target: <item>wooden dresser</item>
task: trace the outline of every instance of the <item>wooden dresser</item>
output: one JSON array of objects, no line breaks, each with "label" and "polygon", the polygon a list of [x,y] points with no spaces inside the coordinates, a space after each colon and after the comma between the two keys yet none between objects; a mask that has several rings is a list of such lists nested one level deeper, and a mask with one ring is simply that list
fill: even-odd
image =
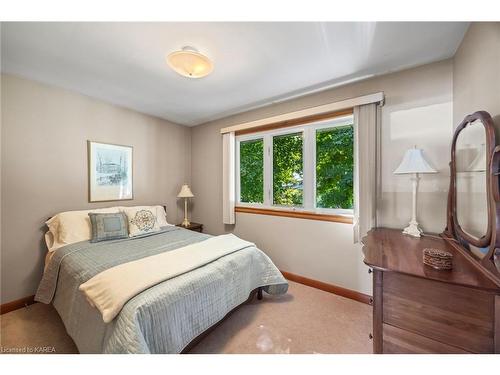
[{"label": "wooden dresser", "polygon": [[[500,288],[475,265],[446,241],[436,236],[427,236],[416,238],[401,234],[400,230],[379,228],[371,230],[363,240],[364,261],[373,271],[373,344],[374,353],[500,353]],[[436,270],[422,263],[423,248],[434,248],[444,250],[453,254],[453,269],[446,271]]]}]

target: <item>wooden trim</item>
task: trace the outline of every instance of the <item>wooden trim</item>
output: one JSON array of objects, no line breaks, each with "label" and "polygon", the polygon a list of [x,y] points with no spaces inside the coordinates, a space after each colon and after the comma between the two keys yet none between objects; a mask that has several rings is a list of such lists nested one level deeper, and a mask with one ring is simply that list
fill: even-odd
[{"label": "wooden trim", "polygon": [[496,295],[495,298],[495,306],[494,319],[495,323],[494,328],[494,353],[500,354],[500,295]]},{"label": "wooden trim", "polygon": [[326,214],[309,212],[284,210],[265,208],[246,207],[240,206],[235,206],[235,212],[276,216],[297,218],[304,219],[322,221],[335,222],[349,224],[353,224],[353,218],[349,216],[333,214]]},{"label": "wooden trim", "polygon": [[345,110],[344,109],[371,103],[384,103],[384,92],[379,92],[371,94],[347,99],[336,102],[308,108],[266,118],[243,123],[242,123],[220,129],[221,134],[232,132],[235,132],[247,129],[254,128],[274,123],[282,122],[294,119],[307,117],[327,113],[331,113],[335,111]]},{"label": "wooden trim", "polygon": [[371,296],[355,291],[341,287],[305,277],[288,272],[280,270],[280,271],[286,279],[292,281],[305,285],[328,292],[334,294],[347,298],[355,300],[369,305],[373,302]]},{"label": "wooden trim", "polygon": [[20,299],[5,303],[1,305],[0,306],[0,315],[3,314],[16,310],[35,303],[34,299],[35,295],[30,295],[32,296],[25,297]]},{"label": "wooden trim", "polygon": [[381,354],[384,352],[383,345],[383,282],[384,272],[374,269],[373,272],[373,326],[372,328],[373,332],[372,336],[373,344],[373,350],[374,354]]},{"label": "wooden trim", "polygon": [[247,134],[278,129],[299,125],[306,124],[314,123],[320,121],[343,116],[352,115],[353,113],[353,108],[349,108],[343,110],[337,111],[318,114],[305,117],[295,118],[286,120],[279,122],[271,123],[264,125],[245,129],[236,131],[235,134],[237,136]]}]

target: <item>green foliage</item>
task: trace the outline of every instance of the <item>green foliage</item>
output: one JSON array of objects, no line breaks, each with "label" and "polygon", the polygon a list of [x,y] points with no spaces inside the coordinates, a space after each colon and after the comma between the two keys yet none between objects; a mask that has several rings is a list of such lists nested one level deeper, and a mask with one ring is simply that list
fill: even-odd
[{"label": "green foliage", "polygon": [[258,140],[245,141],[240,143],[240,199],[242,202],[253,203],[263,203],[263,139],[256,139]]},{"label": "green foliage", "polygon": [[[343,126],[316,131],[316,207],[321,208],[336,208],[351,209],[353,205],[353,144],[354,132],[352,126]],[[303,206],[303,140],[302,133],[295,133],[273,137],[273,205]],[[263,139],[240,142],[240,198],[242,202],[255,203],[264,203],[264,176],[263,172],[264,146]]]},{"label": "green foliage", "polygon": [[344,126],[330,129],[317,131],[316,136],[316,206],[322,208],[336,208],[351,209],[353,205],[353,142],[354,134],[352,126]]},{"label": "green foliage", "polygon": [[281,136],[277,136],[273,138],[273,190],[274,204],[279,205],[300,206],[303,202],[303,160],[302,156],[303,148],[303,142],[302,133],[295,133]]}]

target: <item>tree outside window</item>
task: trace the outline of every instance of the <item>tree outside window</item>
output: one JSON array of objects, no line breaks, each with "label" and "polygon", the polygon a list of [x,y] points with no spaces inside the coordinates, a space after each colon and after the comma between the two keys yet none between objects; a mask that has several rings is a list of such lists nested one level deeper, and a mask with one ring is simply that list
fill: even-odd
[{"label": "tree outside window", "polygon": [[[342,119],[340,124],[329,126],[323,123],[318,125],[310,124],[312,131],[307,131],[303,128],[296,132],[284,134],[265,134],[256,139],[240,141],[239,145],[240,175],[240,202],[262,204],[266,201],[265,197],[264,184],[272,190],[272,198],[268,205],[276,206],[303,207],[307,209],[338,209],[349,210],[353,208],[354,130],[352,118]],[[264,154],[264,145],[271,148],[272,165],[268,165],[273,176],[264,176],[264,163],[268,156]],[[304,155],[304,147],[306,140],[308,145],[315,144],[315,155]],[[304,203],[304,185],[310,193],[315,192],[315,196]],[[309,169],[315,164],[315,168],[307,172],[307,180],[304,180],[305,159]],[[310,163],[312,157],[315,163]],[[306,203],[312,207],[305,207]]]},{"label": "tree outside window", "polygon": [[263,154],[264,144],[263,139],[257,139],[255,140],[245,141],[240,143],[240,201],[248,203],[263,203],[263,199],[264,195],[263,190],[263,186],[264,182],[263,177]]},{"label": "tree outside window", "polygon": [[294,133],[273,137],[273,203],[276,205],[297,206],[301,206],[303,202],[303,140],[302,133]]},{"label": "tree outside window", "polygon": [[316,131],[316,207],[321,208],[332,208],[353,209],[353,143],[354,135],[353,126],[343,126]]}]

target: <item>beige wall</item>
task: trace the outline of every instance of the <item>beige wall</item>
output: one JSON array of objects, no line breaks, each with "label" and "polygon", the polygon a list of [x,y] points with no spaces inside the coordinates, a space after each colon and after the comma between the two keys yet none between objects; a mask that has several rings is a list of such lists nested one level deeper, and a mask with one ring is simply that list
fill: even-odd
[{"label": "beige wall", "polygon": [[494,23],[472,23],[467,32],[454,58],[453,87],[454,119],[455,126],[459,124],[466,115],[478,110],[487,110],[495,120],[496,125],[500,128],[500,22]]},{"label": "beige wall", "polygon": [[444,229],[448,180],[449,145],[453,129],[452,86],[452,61],[448,60],[417,68],[387,75],[279,104],[236,115],[192,128],[192,186],[195,197],[193,201],[193,220],[203,222],[208,233],[217,234],[230,231],[254,242],[271,257],[280,269],[366,293],[371,293],[371,283],[362,259],[361,247],[352,243],[352,225],[238,213],[235,226],[223,226],[222,221],[222,154],[220,128],[238,123],[380,91],[385,91],[386,103],[382,110],[382,188],[379,217],[381,226],[402,227],[409,221],[411,213],[411,184],[407,177],[391,174],[401,160],[405,150],[415,145],[422,147],[429,161],[441,173],[423,176],[420,187],[419,202],[419,220],[426,231],[440,232]]},{"label": "beige wall", "polygon": [[[168,220],[175,223],[182,219],[182,208],[178,206],[176,195],[182,183],[190,181],[190,129],[64,90],[11,76],[3,75],[1,85],[2,124],[1,165],[2,197],[1,279],[2,283],[1,298],[2,303],[34,294],[41,276],[46,249],[43,243],[44,221],[50,216],[61,211],[118,205],[167,204]],[[134,200],[115,203],[88,203],[87,187],[87,139],[134,146]]]}]

